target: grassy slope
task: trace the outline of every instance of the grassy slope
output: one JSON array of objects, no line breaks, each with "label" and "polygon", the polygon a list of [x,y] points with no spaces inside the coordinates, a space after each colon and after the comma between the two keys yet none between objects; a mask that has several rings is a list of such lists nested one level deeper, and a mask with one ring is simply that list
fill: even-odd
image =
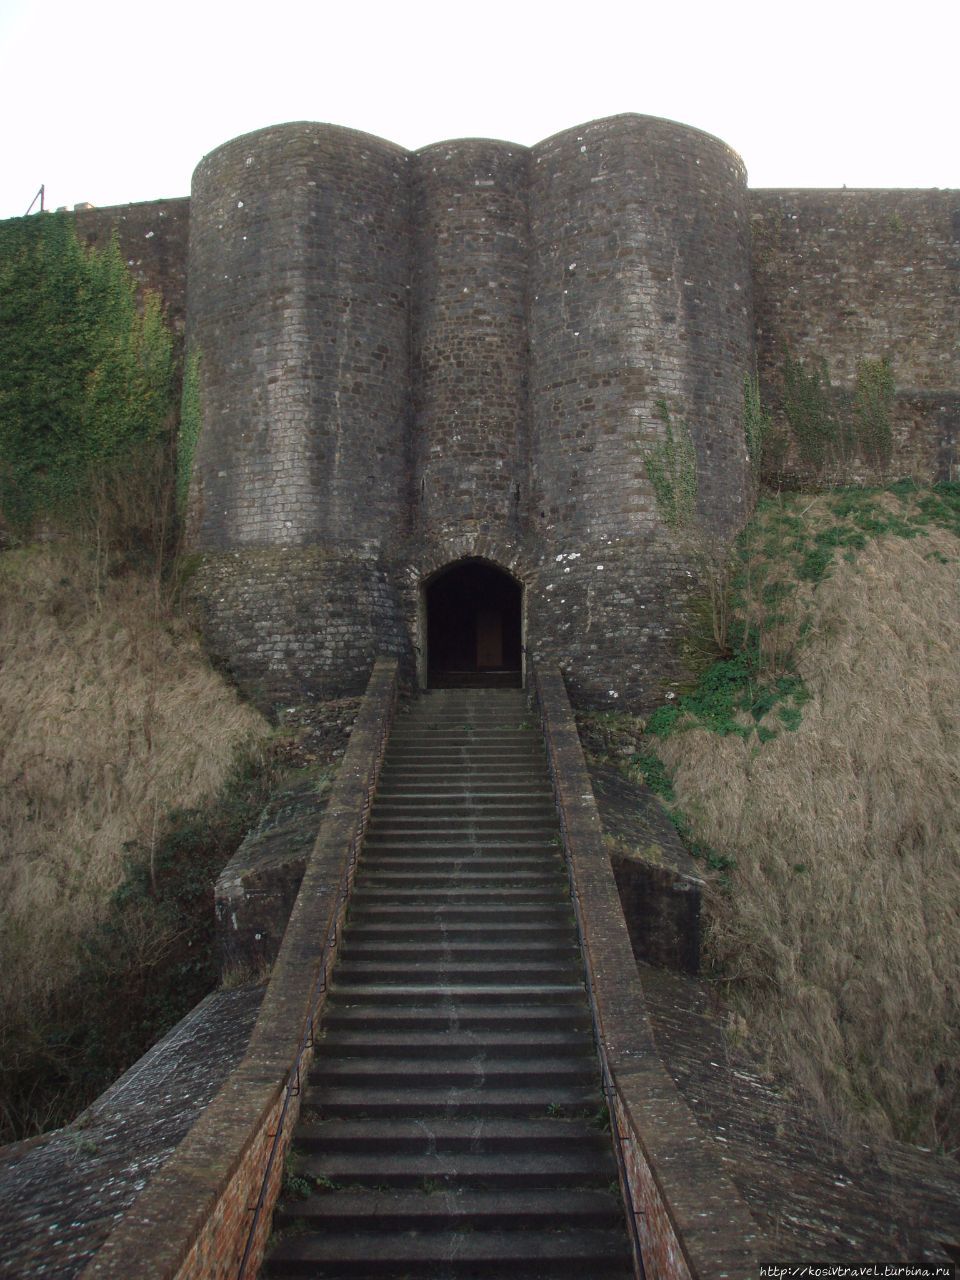
[{"label": "grassy slope", "polygon": [[883,1133],[952,1151],[960,1144],[960,682],[960,538],[921,513],[923,494],[850,501],[834,496],[784,498],[763,507],[745,539],[739,585],[739,616],[751,615],[773,676],[802,677],[809,701],[788,697],[765,711],[754,687],[720,733],[693,726],[657,740],[658,750],[672,770],[675,795],[693,834],[715,852],[710,888],[708,950],[732,1006],[731,1024],[745,1031],[777,1071],[793,1079],[824,1114],[850,1134]]},{"label": "grassy slope", "polygon": [[[99,584],[90,556],[58,544],[0,552],[0,1123],[9,1132],[43,1124],[43,1115],[3,1115],[4,1109],[24,1110],[22,1077],[41,1073],[45,1057],[56,1067],[51,1037],[63,1034],[45,1018],[87,963],[90,934],[107,918],[113,896],[122,883],[131,844],[148,864],[165,831],[168,809],[201,805],[221,790],[242,743],[266,736],[266,721],[240,701],[208,665],[186,623],[158,605],[154,582],[131,572]],[[124,952],[140,952],[145,967],[169,942],[153,915],[143,911],[140,937],[125,924]],[[20,1103],[8,1101],[19,1088]]]}]

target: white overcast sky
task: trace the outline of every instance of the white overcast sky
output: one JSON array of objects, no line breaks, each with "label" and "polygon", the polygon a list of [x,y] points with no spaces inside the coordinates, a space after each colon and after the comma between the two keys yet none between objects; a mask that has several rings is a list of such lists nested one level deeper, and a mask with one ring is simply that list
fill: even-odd
[{"label": "white overcast sky", "polygon": [[914,0],[896,5],[835,0],[649,0],[530,3],[523,0],[424,0],[258,1],[155,0],[0,0],[0,218],[23,214],[40,184],[46,183],[48,208],[87,200],[99,206],[189,194],[191,171],[206,151],[243,132],[289,120],[321,120],[364,130],[411,148],[452,137],[487,136],[528,144],[590,119],[627,111],[666,117],[715,133],[745,159],[751,186],[960,187],[960,136],[957,105],[960,82],[959,0]]}]

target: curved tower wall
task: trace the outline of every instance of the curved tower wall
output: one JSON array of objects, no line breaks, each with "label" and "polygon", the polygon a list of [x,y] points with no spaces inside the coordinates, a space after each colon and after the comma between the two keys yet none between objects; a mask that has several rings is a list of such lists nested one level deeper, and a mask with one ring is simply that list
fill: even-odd
[{"label": "curved tower wall", "polygon": [[750,489],[742,423],[743,378],[752,366],[749,235],[744,166],[724,144],[693,129],[646,117],[624,115],[565,132],[533,148],[531,170],[532,279],[531,284],[531,527],[541,547],[541,568],[531,628],[537,650],[559,658],[577,695],[592,701],[646,701],[681,671],[677,642],[685,626],[684,608],[696,578],[689,547],[663,524],[647,474],[643,455],[665,434],[657,401],[665,401],[674,424],[688,424],[697,450],[699,524],[709,538],[730,536],[745,518]]},{"label": "curved tower wall", "polygon": [[302,545],[326,539],[390,539],[400,533],[407,396],[409,242],[405,151],[367,135],[329,126],[294,123],[234,139],[207,156],[195,171],[191,201],[188,315],[189,347],[199,354],[203,427],[195,459],[192,500],[198,548],[218,549],[243,545]]},{"label": "curved tower wall", "polygon": [[420,536],[434,543],[490,532],[517,534],[527,446],[527,405],[528,149],[506,143],[473,139],[447,142],[425,148],[413,156],[412,209],[414,236],[412,375],[414,415],[414,489]]},{"label": "curved tower wall", "polygon": [[349,692],[361,688],[375,652],[403,649],[398,610],[382,557],[405,531],[408,431],[409,262],[408,154],[396,146],[355,131],[317,124],[290,124],[237,138],[205,157],[195,172],[191,204],[187,349],[199,356],[202,426],[194,463],[189,510],[195,548],[205,553],[198,584],[212,646],[228,656],[241,679],[262,689],[267,702],[276,691]]}]

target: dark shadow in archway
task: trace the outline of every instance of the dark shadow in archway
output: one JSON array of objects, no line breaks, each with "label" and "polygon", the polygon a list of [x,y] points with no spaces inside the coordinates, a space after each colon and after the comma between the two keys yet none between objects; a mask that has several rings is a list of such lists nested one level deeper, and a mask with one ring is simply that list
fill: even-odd
[{"label": "dark shadow in archway", "polygon": [[520,687],[522,683],[522,586],[508,574],[477,557],[458,562],[437,574],[425,587],[428,657],[428,687]]}]

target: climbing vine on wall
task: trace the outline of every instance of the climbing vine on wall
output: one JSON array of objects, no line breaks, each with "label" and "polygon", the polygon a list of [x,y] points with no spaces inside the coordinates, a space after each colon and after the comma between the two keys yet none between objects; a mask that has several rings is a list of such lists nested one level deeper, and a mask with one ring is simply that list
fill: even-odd
[{"label": "climbing vine on wall", "polygon": [[892,417],[895,389],[892,367],[889,359],[874,360],[862,358],[857,363],[857,378],[855,398],[855,410],[859,448],[864,459],[882,473],[886,472],[891,459],[893,442]]},{"label": "climbing vine on wall", "polygon": [[820,474],[834,455],[839,433],[826,362],[821,357],[806,362],[793,358],[788,351],[784,358],[784,392],[783,409],[801,462]]},{"label": "climbing vine on wall", "polygon": [[834,480],[845,480],[857,458],[882,477],[890,464],[893,442],[892,416],[895,393],[894,377],[890,360],[861,358],[857,361],[856,388],[853,397],[832,387],[826,362],[821,356],[806,360],[794,359],[788,351],[784,354],[784,390],[783,407],[791,440],[796,448],[797,460],[819,479],[828,471]]},{"label": "climbing vine on wall", "polygon": [[177,445],[177,508],[182,518],[186,510],[195,452],[200,429],[201,411],[199,368],[199,353],[189,352],[184,365],[180,422]]},{"label": "climbing vine on wall", "polygon": [[760,394],[759,376],[747,374],[744,380],[744,405],[743,418],[744,434],[752,477],[755,483],[759,481],[766,445],[770,433],[771,419],[762,406]]},{"label": "climbing vine on wall", "polygon": [[666,400],[657,400],[656,412],[665,429],[662,438],[645,449],[644,466],[653,489],[659,513],[666,524],[676,531],[688,528],[693,523],[697,492],[697,473],[695,448],[689,428],[682,422],[674,424]]},{"label": "climbing vine on wall", "polygon": [[173,345],[156,297],[148,294],[138,308],[135,287],[115,242],[103,251],[85,249],[77,240],[71,218],[61,213],[0,222],[0,513],[10,526],[26,531],[38,517],[66,515],[83,500],[88,486],[107,468],[131,458],[142,445],[162,439],[172,422]]}]

